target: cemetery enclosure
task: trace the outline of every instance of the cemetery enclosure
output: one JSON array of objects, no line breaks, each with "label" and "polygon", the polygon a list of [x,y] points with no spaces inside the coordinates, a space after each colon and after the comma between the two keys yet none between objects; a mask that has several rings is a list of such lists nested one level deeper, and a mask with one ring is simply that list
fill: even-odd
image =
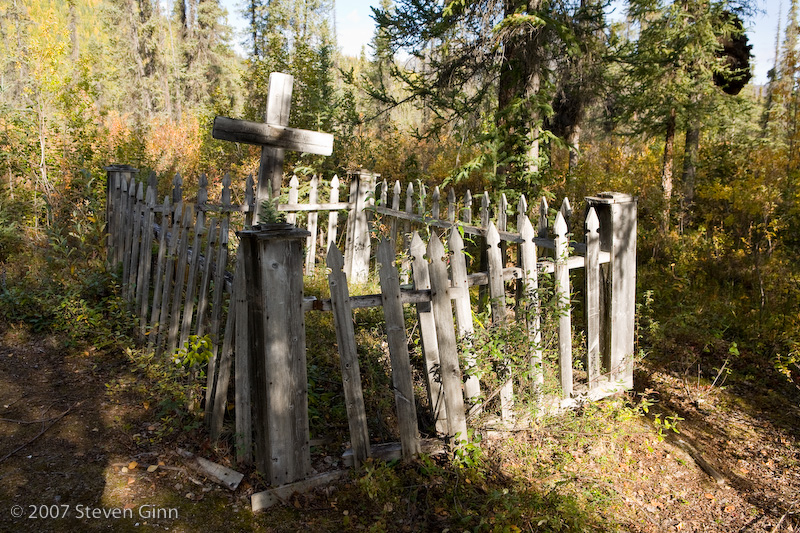
[{"label": "cemetery enclosure", "polygon": [[[546,203],[540,203],[536,227],[529,221],[524,197],[517,205],[517,216],[509,216],[507,205],[490,206],[488,193],[480,196],[480,208],[475,214],[470,194],[458,203],[452,192],[444,202],[438,192],[380,185],[376,188],[372,176],[364,172],[351,176],[348,201],[339,201],[338,180],[334,180],[324,203],[317,179],[301,189],[294,177],[285,203],[278,206],[290,222],[303,222],[309,232],[292,236],[299,243],[291,269],[311,271],[326,249],[332,298],[328,301],[298,301],[303,311],[332,310],[335,315],[354,463],[372,454],[366,432],[351,315],[353,307],[384,306],[403,455],[413,455],[419,448],[412,392],[408,393],[408,342],[401,305],[416,305],[422,349],[428,370],[428,393],[437,409],[437,429],[444,436],[465,435],[467,410],[481,410],[480,398],[497,395],[500,405],[500,417],[510,424],[514,417],[513,375],[499,391],[481,390],[481,384],[459,362],[456,344],[473,330],[469,286],[486,285],[494,322],[502,323],[514,313],[528,318],[533,382],[542,384],[539,291],[549,284],[557,302],[559,378],[562,403],[568,404],[581,396],[593,399],[632,386],[633,325],[635,274],[636,201],[625,195],[609,194],[587,199],[586,240],[569,245],[569,221],[577,218],[564,203],[550,228]],[[172,353],[194,334],[211,336],[214,356],[209,364],[205,410],[213,437],[220,436],[230,385],[234,387],[237,445],[242,460],[253,460],[253,426],[258,440],[262,416],[267,429],[271,418],[249,402],[267,403],[252,386],[253,343],[267,342],[253,318],[251,279],[242,265],[256,265],[257,246],[250,246],[250,260],[232,250],[233,230],[252,224],[255,202],[250,179],[242,205],[231,205],[230,180],[226,180],[218,204],[209,203],[202,177],[196,202],[190,204],[182,199],[180,178],[176,178],[172,195],[157,205],[154,187],[135,182],[135,169],[109,166],[108,221],[109,264],[122,268],[123,292],[139,319],[140,332],[154,351]],[[573,374],[573,329],[570,301],[572,272],[583,271],[580,290],[586,318],[586,378],[576,385]],[[370,256],[377,250],[382,295],[349,297],[347,281],[364,280],[371,270]],[[288,470],[271,469],[257,443],[255,460],[277,485],[307,476],[303,453]],[[463,239],[473,237],[486,252],[480,271],[468,275]],[[512,282],[519,285],[517,310],[509,309],[505,302]],[[379,245],[371,240],[370,217],[377,223],[386,238]],[[410,252],[397,273],[394,257],[398,250]],[[412,230],[429,227],[431,236],[427,244]],[[271,449],[288,449],[289,444],[275,442]],[[343,258],[335,246],[342,240],[345,246]],[[319,214],[329,215],[320,225]],[[446,241],[449,254],[444,262]]]}]

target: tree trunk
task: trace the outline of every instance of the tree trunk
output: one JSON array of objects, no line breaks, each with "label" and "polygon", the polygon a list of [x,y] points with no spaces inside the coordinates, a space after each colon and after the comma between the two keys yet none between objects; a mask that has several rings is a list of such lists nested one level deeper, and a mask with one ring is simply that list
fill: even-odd
[{"label": "tree trunk", "polygon": [[579,147],[581,131],[580,123],[576,123],[571,130],[567,140],[569,147],[569,152],[568,171],[571,173],[576,170],[579,160]]},{"label": "tree trunk", "polygon": [[664,208],[662,226],[663,234],[668,231],[670,223],[670,208],[673,186],[673,171],[674,141],[676,126],[676,113],[675,108],[671,109],[667,120],[665,138],[665,143],[661,178],[664,204]]},{"label": "tree trunk", "polygon": [[681,203],[681,233],[686,224],[690,223],[691,219],[691,212],[694,200],[696,181],[696,174],[699,148],[700,126],[696,121],[692,121],[686,131],[682,178],[684,194]]}]

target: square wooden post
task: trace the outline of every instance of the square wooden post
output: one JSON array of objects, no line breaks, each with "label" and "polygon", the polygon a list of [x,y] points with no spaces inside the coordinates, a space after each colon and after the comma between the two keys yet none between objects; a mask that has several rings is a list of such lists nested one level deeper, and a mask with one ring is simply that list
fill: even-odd
[{"label": "square wooden post", "polygon": [[309,233],[288,224],[269,224],[238,233],[242,242],[245,282],[247,287],[251,385],[254,438],[254,455],[256,468],[267,476],[273,487],[304,479],[310,474],[309,426],[308,415],[308,389],[303,301],[303,246]]},{"label": "square wooden post", "polygon": [[611,253],[611,262],[601,267],[602,277],[600,328],[601,336],[600,346],[602,350],[604,366],[612,381],[620,382],[627,387],[632,387],[633,373],[636,274],[637,204],[637,198],[624,193],[606,192],[594,197],[586,197],[587,209],[594,207],[600,225],[600,250]]}]

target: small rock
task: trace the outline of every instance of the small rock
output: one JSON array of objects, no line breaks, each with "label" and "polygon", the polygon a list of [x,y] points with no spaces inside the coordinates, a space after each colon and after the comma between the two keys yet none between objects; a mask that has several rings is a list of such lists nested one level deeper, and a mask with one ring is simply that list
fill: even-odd
[{"label": "small rock", "polygon": [[194,500],[195,496],[194,493],[190,492],[186,493],[185,497],[190,500]]},{"label": "small rock", "polygon": [[174,486],[175,490],[176,490],[180,491],[183,487],[184,486],[180,483],[178,483]]}]

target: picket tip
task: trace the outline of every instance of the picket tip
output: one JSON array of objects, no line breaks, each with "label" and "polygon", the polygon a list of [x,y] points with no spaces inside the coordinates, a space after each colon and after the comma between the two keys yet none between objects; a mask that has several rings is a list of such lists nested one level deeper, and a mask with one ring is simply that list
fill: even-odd
[{"label": "picket tip", "polygon": [[340,184],[340,179],[339,181],[338,175],[334,175],[330,183],[331,188],[338,188]]},{"label": "picket tip", "polygon": [[487,231],[486,240],[488,245],[493,246],[497,246],[500,242],[500,237],[496,226],[493,221],[489,221],[489,225]]},{"label": "picket tip", "polygon": [[429,240],[427,249],[429,258],[432,260],[436,258],[440,260],[444,257],[444,246],[438,236],[432,235]]},{"label": "picket tip", "polygon": [[425,251],[425,245],[417,231],[414,231],[411,240],[409,250],[412,256],[417,259],[424,257]]},{"label": "picket tip", "polygon": [[334,243],[331,243],[327,255],[327,266],[332,270],[337,271],[341,271],[344,266],[344,261],[342,253]]},{"label": "picket tip", "polygon": [[522,220],[520,224],[520,234],[524,241],[529,242],[534,238],[535,233],[531,222],[527,215],[523,215]]},{"label": "picket tip", "polygon": [[458,226],[453,226],[450,232],[448,243],[450,249],[455,251],[459,251],[464,249],[464,241]]},{"label": "picket tip", "polygon": [[586,222],[587,231],[596,232],[599,230],[599,219],[595,210],[594,207],[590,207],[587,215]]},{"label": "picket tip", "polygon": [[559,211],[556,216],[554,227],[554,233],[560,237],[566,235],[568,230],[566,222],[563,215],[561,211]]}]

